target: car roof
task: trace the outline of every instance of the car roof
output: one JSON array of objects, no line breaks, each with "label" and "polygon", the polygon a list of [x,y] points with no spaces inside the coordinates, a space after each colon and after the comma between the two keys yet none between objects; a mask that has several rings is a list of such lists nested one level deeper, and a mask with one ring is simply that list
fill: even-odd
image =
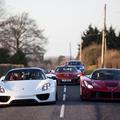
[{"label": "car roof", "polygon": [[70,62],[82,62],[79,60],[69,60],[71,61],[67,61]]},{"label": "car roof", "polygon": [[66,65],[64,66],[59,66],[56,68],[67,68],[68,67],[77,69],[75,68],[77,67],[70,65]]},{"label": "car roof", "polygon": [[95,70],[120,70],[120,69],[116,68],[99,68],[97,69]]},{"label": "car roof", "polygon": [[43,71],[42,68],[34,67],[26,67],[22,68],[15,68],[10,70],[9,73],[10,71],[21,70],[39,70]]},{"label": "car roof", "polygon": [[110,70],[120,70],[120,69],[116,68],[97,68],[99,69],[95,69],[93,72],[101,70],[107,70],[105,71]]}]

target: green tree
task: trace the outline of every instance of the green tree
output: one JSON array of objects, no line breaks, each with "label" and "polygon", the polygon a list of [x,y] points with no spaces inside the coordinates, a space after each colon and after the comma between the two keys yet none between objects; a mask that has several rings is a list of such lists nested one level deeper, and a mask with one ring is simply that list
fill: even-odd
[{"label": "green tree", "polygon": [[107,48],[110,49],[120,49],[120,42],[119,44],[120,40],[118,38],[118,37],[115,32],[115,29],[112,28],[112,25],[107,32]]},{"label": "green tree", "polygon": [[89,24],[88,31],[87,29],[84,33],[83,31],[83,37],[82,35],[83,42],[82,46],[83,48],[87,47],[92,44],[95,43],[100,44],[101,42],[101,33],[96,26],[94,29],[91,24],[90,26]]},{"label": "green tree", "polygon": [[[92,25],[89,25],[88,30],[87,30],[84,32],[83,33],[82,40],[83,38],[83,45],[82,43],[83,48],[85,48],[93,44],[93,43],[100,44],[102,43],[102,31],[98,30],[98,28],[96,27],[92,27]],[[116,49],[120,50],[120,32],[118,36],[116,34],[115,29],[113,29],[112,25],[106,32],[107,47],[109,49]]]},{"label": "green tree", "polygon": [[120,50],[120,31],[117,38],[117,40],[118,50]]},{"label": "green tree", "polygon": [[27,66],[27,60],[25,54],[21,51],[17,51],[12,57],[11,55],[10,63],[13,64],[22,64],[26,66]]},{"label": "green tree", "polygon": [[10,55],[10,51],[8,49],[0,48],[0,64],[3,63],[9,63]]}]

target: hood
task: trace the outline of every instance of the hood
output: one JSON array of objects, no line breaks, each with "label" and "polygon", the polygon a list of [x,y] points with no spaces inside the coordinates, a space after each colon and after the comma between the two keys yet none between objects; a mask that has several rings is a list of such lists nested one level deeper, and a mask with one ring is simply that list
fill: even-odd
[{"label": "hood", "polygon": [[78,73],[72,73],[70,72],[66,73],[62,72],[64,73],[60,72],[62,73],[56,74],[57,78],[62,79],[71,79],[75,77],[77,77]]},{"label": "hood", "polygon": [[107,88],[111,89],[116,88],[120,88],[120,81],[116,80],[118,81],[106,80],[108,81],[98,80],[92,80],[92,83],[95,88],[96,88],[109,89]]},{"label": "hood", "polygon": [[41,89],[43,85],[44,84],[49,80],[24,80],[22,81],[6,81],[3,83],[5,90],[9,93],[7,94],[22,95],[30,95],[35,93],[41,91]]}]

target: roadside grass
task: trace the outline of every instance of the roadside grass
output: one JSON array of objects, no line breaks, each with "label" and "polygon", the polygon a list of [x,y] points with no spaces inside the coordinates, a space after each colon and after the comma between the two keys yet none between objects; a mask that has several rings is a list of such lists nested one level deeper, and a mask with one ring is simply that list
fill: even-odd
[{"label": "roadside grass", "polygon": [[[85,74],[89,74],[94,70],[101,67],[101,45],[93,44],[92,45],[84,49],[83,48],[82,61],[84,63],[85,67]],[[107,50],[106,55],[105,62],[105,66],[108,68],[120,68],[120,61],[119,63],[120,59],[120,52],[119,50],[115,50],[111,49],[112,50]]]},{"label": "roadside grass", "polygon": [[85,70],[85,75],[88,75],[92,73],[95,69],[91,69],[89,70]]}]

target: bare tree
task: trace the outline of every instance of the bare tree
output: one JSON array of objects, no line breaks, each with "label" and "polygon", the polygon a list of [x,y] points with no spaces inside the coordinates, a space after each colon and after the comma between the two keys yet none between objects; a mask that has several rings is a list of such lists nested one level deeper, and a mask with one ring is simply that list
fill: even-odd
[{"label": "bare tree", "polygon": [[28,54],[36,54],[36,56],[39,56],[39,54],[44,54],[45,52],[45,45],[47,41],[45,37],[43,35],[43,30],[40,30],[36,24],[35,21],[29,18],[27,13],[22,13],[21,15],[17,15],[9,17],[8,19],[0,23],[0,37],[1,35],[0,41],[0,45],[5,48],[7,47],[8,48],[14,53],[21,51],[27,55]]},{"label": "bare tree", "polygon": [[58,65],[60,65],[65,64],[66,60],[66,57],[62,55],[58,57]]}]

